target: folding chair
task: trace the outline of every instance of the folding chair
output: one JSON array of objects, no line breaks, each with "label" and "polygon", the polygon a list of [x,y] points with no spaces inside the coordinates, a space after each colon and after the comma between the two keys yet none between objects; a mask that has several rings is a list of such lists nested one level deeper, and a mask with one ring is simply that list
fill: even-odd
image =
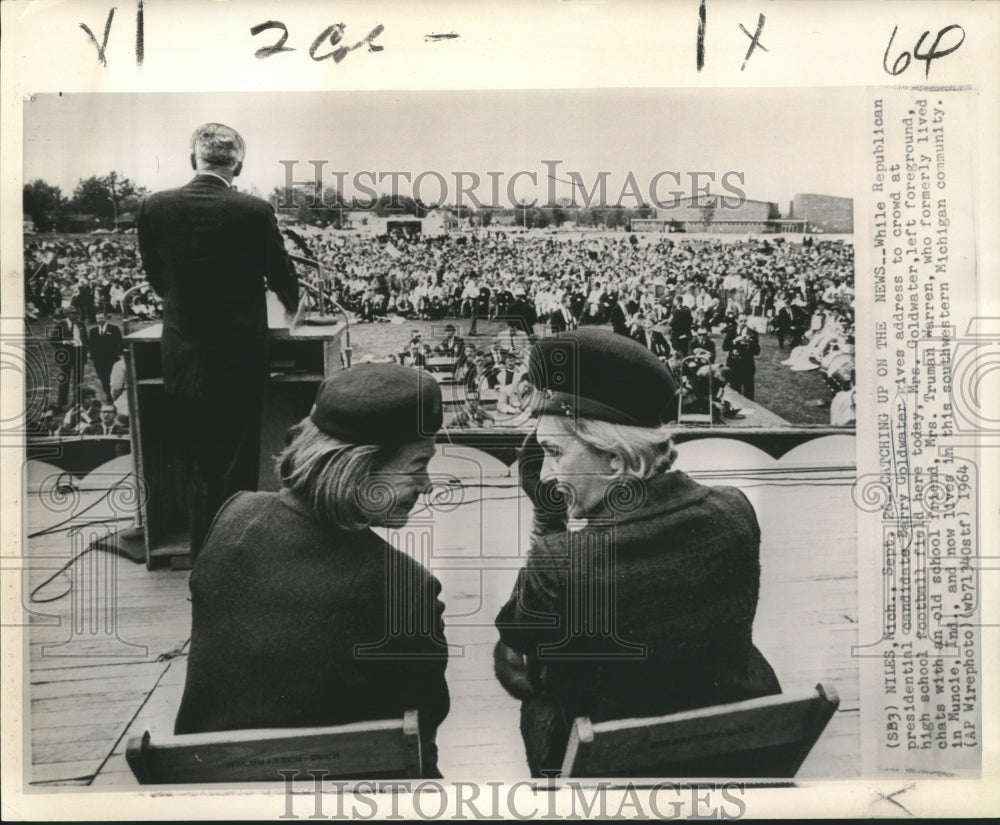
[{"label": "folding chair", "polygon": [[402,719],[370,721],[330,727],[241,730],[166,736],[154,741],[149,730],[130,738],[126,752],[127,762],[140,784],[178,784],[253,781],[283,782],[285,777],[278,771],[299,771],[293,779],[314,780],[306,771],[326,771],[325,779],[420,778],[422,769],[417,710],[406,712]]},{"label": "folding chair", "polygon": [[681,712],[665,716],[592,723],[586,716],[575,719],[561,771],[564,777],[583,777],[784,779],[793,778],[840,703],[833,685],[818,684],[813,692],[775,695],[736,703]]}]

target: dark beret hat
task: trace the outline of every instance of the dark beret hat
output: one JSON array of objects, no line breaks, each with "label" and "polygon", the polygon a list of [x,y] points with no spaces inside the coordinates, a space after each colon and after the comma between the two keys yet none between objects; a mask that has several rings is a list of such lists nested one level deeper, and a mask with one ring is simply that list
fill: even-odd
[{"label": "dark beret hat", "polygon": [[635,426],[655,427],[677,417],[677,387],[669,371],[649,349],[630,338],[604,330],[581,329],[538,340],[529,356],[529,381],[540,391],[536,411],[576,416]]},{"label": "dark beret hat", "polygon": [[434,435],[441,427],[443,419],[441,390],[435,379],[422,370],[392,363],[365,363],[335,372],[321,383],[310,416],[314,424],[325,433],[345,441],[356,444],[398,445]]}]

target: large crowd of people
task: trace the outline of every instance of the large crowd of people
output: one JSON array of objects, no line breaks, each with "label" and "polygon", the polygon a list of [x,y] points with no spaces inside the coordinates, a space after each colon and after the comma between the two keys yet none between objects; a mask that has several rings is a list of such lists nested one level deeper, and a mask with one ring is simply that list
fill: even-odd
[{"label": "large crowd of people", "polygon": [[75,308],[83,324],[95,323],[97,312],[113,313],[138,319],[157,319],[162,317],[162,303],[147,281],[134,239],[127,236],[102,236],[98,237],[33,235],[26,238],[24,250],[25,260],[24,298],[26,315],[30,319],[41,319],[60,316],[67,305]]},{"label": "large crowd of people", "polygon": [[[853,245],[839,240],[777,236],[730,240],[671,235],[479,232],[430,236],[395,234],[390,237],[285,227],[288,251],[317,260],[322,269],[298,265],[300,279],[314,305],[321,295],[345,308],[355,323],[457,320],[470,334],[469,347],[449,347],[462,381],[476,365],[492,386],[496,372],[510,366],[508,355],[526,352],[528,343],[539,336],[587,325],[605,325],[646,345],[676,374],[684,396],[680,403],[691,412],[710,412],[719,420],[739,414],[725,404],[723,390],[727,385],[754,401],[754,360],[760,354],[759,335],[773,334],[781,351],[788,347],[790,370],[820,370],[833,393],[853,392]],[[74,314],[85,331],[101,315],[152,321],[162,317],[162,302],[147,282],[133,238],[124,235],[93,238],[30,236],[25,243],[25,302],[27,318],[44,322]],[[420,365],[440,342],[414,342],[402,352],[377,353],[369,358]],[[504,345],[505,330],[484,345],[477,327],[482,320],[502,321],[519,340]]]},{"label": "large crowd of people", "polygon": [[[35,235],[26,237],[24,299],[26,320],[34,335],[49,341],[54,351],[55,396],[46,403],[35,421],[29,422],[28,432],[39,437],[62,438],[126,436],[130,428],[126,385],[126,371],[122,353],[123,330],[113,319],[126,318],[149,320],[161,317],[161,303],[146,280],[135,244],[128,238],[103,236],[98,238]],[[85,370],[91,365],[97,384],[88,381]]]},{"label": "large crowd of people", "polygon": [[332,276],[333,292],[340,303],[366,321],[397,314],[407,318],[438,320],[448,317],[485,318],[528,317],[530,327],[539,321],[559,327],[561,308],[567,304],[576,323],[616,324],[615,304],[620,304],[626,319],[641,313],[655,324],[670,320],[672,310],[682,301],[697,319],[717,326],[728,311],[769,318],[797,298],[811,313],[831,289],[846,295],[853,287],[853,246],[841,242],[806,239],[791,243],[783,237],[728,241],[662,236],[650,239],[624,233],[594,237],[561,235],[514,235],[496,232],[478,235],[457,234],[435,237],[397,235],[390,239],[359,235],[328,234],[309,237],[306,247]]},{"label": "large crowd of people", "polygon": [[[793,370],[820,370],[834,394],[853,389],[853,246],[843,242],[806,238],[792,242],[783,237],[728,241],[660,236],[653,239],[624,234],[595,237],[492,234],[378,238],[368,236],[318,235],[297,245],[323,265],[324,291],[360,321],[468,319],[471,332],[482,318],[507,322],[510,331],[496,334],[490,345],[455,353],[458,378],[465,380],[468,371],[478,371],[494,387],[494,374],[509,367],[510,354],[522,358],[528,344],[505,343],[509,335],[535,336],[590,325],[605,325],[646,345],[674,372],[681,390],[680,406],[684,412],[710,414],[717,422],[740,415],[725,399],[726,386],[755,401],[755,359],[760,353],[759,334],[772,333],[783,351],[787,343],[793,354],[787,363]],[[430,353],[430,343],[412,346],[404,353],[383,353],[384,359],[423,365]],[[717,364],[714,335],[719,336],[723,355]]]}]

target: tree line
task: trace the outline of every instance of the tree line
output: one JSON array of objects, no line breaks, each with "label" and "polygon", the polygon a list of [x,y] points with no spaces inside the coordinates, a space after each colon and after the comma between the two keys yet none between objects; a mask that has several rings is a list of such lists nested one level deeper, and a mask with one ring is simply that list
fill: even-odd
[{"label": "tree line", "polygon": [[[37,178],[23,186],[23,213],[38,232],[85,230],[118,228],[119,224],[130,224],[141,201],[150,191],[115,172],[81,179],[68,199],[58,187]],[[629,228],[632,219],[652,217],[654,210],[647,205],[634,208],[600,205],[580,207],[567,201],[545,206],[518,205],[508,208],[480,208],[446,205],[439,208],[458,226],[485,227],[502,223],[527,228],[558,228],[571,221],[582,227],[609,228]],[[276,211],[309,226],[343,228],[347,226],[347,213],[360,211],[377,218],[411,216],[422,219],[433,209],[409,196],[381,194],[373,205],[370,200],[343,197],[334,187],[324,188],[318,198],[309,187],[297,187],[289,193],[281,187],[275,187],[269,199]]]},{"label": "tree line", "polygon": [[[633,218],[652,218],[656,212],[649,204],[629,209],[620,205],[578,207],[567,200],[546,206],[520,204],[507,208],[489,207],[475,208],[445,204],[439,208],[459,226],[484,227],[503,223],[528,229],[535,228],[560,227],[571,221],[582,227],[628,228]],[[313,188],[306,186],[288,190],[277,186],[273,190],[269,199],[278,212],[309,226],[343,228],[347,227],[347,213],[353,212],[376,218],[413,216],[420,219],[435,209],[418,200],[404,195],[380,194],[373,204],[370,199],[346,198],[334,187],[324,187],[318,197]]]},{"label": "tree line", "polygon": [[[112,228],[134,216],[142,198],[150,191],[113,171],[105,175],[81,179],[68,199],[59,188],[37,178],[23,186],[23,209],[24,217],[31,220],[37,232],[66,231],[84,228]],[[90,227],[81,226],[81,220],[85,215]]]}]

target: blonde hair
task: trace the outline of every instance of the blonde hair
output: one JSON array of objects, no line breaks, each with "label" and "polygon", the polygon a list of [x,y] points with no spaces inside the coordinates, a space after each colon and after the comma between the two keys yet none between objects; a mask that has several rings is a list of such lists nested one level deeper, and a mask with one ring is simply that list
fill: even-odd
[{"label": "blonde hair", "polygon": [[612,423],[596,419],[580,418],[574,424],[565,420],[566,428],[584,443],[598,451],[610,454],[612,468],[616,476],[630,476],[644,481],[671,469],[677,454],[672,438],[673,428],[669,425],[650,428]]},{"label": "blonde hair", "polygon": [[323,432],[307,417],[290,431],[291,440],[277,460],[282,485],[307,506],[320,520],[350,531],[360,531],[370,526],[377,514],[390,511],[395,503],[393,491],[384,483],[374,478],[383,464],[393,456],[395,450],[377,445],[360,445],[342,441]]}]

